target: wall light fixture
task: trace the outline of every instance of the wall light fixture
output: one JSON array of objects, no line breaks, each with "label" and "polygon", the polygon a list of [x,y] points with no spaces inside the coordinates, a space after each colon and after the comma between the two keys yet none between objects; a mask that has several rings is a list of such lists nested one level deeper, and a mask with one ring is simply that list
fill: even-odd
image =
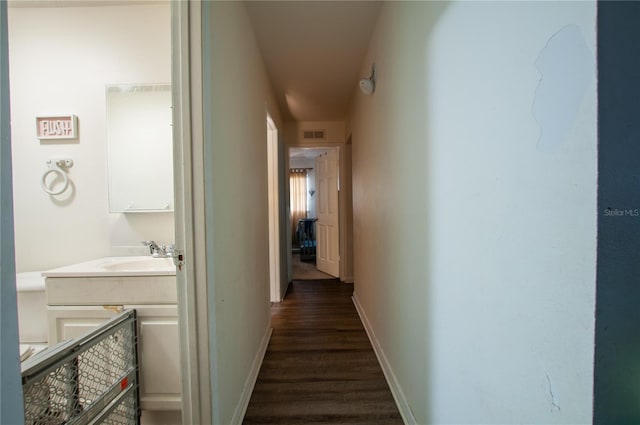
[{"label": "wall light fixture", "polygon": [[369,78],[364,78],[359,81],[359,86],[362,92],[366,95],[371,95],[375,90],[375,62],[372,66],[372,69],[371,74]]}]

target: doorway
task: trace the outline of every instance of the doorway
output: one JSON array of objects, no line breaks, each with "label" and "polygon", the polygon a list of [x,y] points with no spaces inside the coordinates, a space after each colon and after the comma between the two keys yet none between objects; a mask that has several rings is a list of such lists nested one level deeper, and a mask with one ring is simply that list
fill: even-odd
[{"label": "doorway", "polygon": [[289,147],[289,161],[290,215],[288,219],[291,230],[291,248],[292,280],[309,280],[330,279],[339,278],[339,259],[338,176],[338,147]]},{"label": "doorway", "polygon": [[[173,49],[177,54],[171,55],[171,43],[175,47],[184,43],[189,30],[186,19],[189,12],[186,4],[168,4],[150,4],[133,8],[129,5],[107,4],[91,8],[38,5],[10,9],[9,14],[13,39],[4,36],[4,41],[21,47],[12,51],[11,64],[21,78],[12,78],[12,95],[19,99],[19,104],[12,104],[14,156],[3,153],[3,193],[9,194],[12,166],[14,174],[13,184],[20,188],[21,199],[14,199],[16,211],[28,210],[16,224],[20,233],[3,229],[3,238],[7,244],[16,242],[19,268],[26,271],[51,269],[57,265],[81,262],[87,257],[148,255],[147,249],[139,243],[141,239],[155,239],[161,242],[176,242],[182,265],[176,275],[178,291],[181,363],[174,366],[183,373],[183,423],[208,423],[207,363],[197,364],[197,358],[208,352],[208,345],[196,344],[199,336],[207,333],[206,325],[195,331],[196,307],[201,311],[207,296],[194,289],[194,247],[200,243],[194,240],[193,221],[199,220],[198,213],[192,214],[193,198],[192,183],[196,187],[198,171],[192,171],[188,81],[187,49]],[[172,82],[173,88],[175,174],[167,167],[159,167],[170,182],[174,176],[177,194],[173,213],[164,211],[153,214],[110,214],[107,204],[104,156],[100,143],[104,138],[103,117],[105,84],[121,81],[136,81]],[[32,123],[35,111],[28,110],[34,105],[49,112],[62,112],[77,115],[80,138],[73,140],[35,141]],[[73,156],[75,163],[69,178],[69,198],[62,201],[47,198],[31,176],[40,177],[46,159],[59,153]],[[46,56],[31,54],[30,48],[40,47],[32,40],[51,42],[47,30],[63,28],[68,36],[74,25],[87,25],[89,15],[101,24],[81,37],[62,37],[66,44],[56,42],[57,50]],[[82,76],[75,78],[70,71],[54,65],[57,72],[26,79],[21,73],[33,59],[52,65],[55,55],[65,58]],[[116,17],[120,25],[137,34],[140,22],[145,21],[144,31],[155,36],[138,42],[151,44],[156,41],[162,47],[142,48],[129,38],[100,34],[113,28],[107,21]],[[103,63],[114,59],[108,54],[123,53],[129,47],[147,52],[154,60],[141,70],[126,60],[116,61],[122,65],[116,69]],[[33,244],[34,234],[37,240],[55,240],[59,249],[44,248],[51,253],[46,257],[35,251],[31,257],[24,254],[44,244]],[[180,422],[180,411],[173,406],[174,410],[161,412],[162,420]],[[2,82],[3,119],[8,117],[8,82]],[[91,52],[78,55],[59,55],[62,48],[66,53],[78,44]],[[50,233],[45,235],[35,225],[28,225],[27,220],[44,224],[54,232],[61,232],[65,237]],[[11,201],[4,203],[0,215],[5,218],[11,211]],[[7,32],[7,8],[3,4],[2,30]],[[39,220],[34,213],[47,211],[48,220]],[[33,88],[34,81],[49,86],[47,90]],[[13,254],[5,249],[7,261],[13,262]],[[10,138],[5,134],[2,147],[10,152],[6,143]],[[5,66],[8,53],[5,44],[2,53]],[[81,222],[85,231],[69,231],[76,228]],[[41,23],[28,27],[20,22]],[[17,336],[9,348],[13,349],[18,341]],[[52,29],[44,24],[53,21]],[[80,94],[81,101],[72,97]],[[189,179],[195,175],[196,184]],[[3,266],[3,285],[6,270]]]}]

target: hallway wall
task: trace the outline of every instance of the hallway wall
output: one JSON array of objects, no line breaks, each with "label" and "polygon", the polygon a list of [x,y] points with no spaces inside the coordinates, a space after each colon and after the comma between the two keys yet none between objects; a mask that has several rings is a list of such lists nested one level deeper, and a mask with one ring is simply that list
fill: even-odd
[{"label": "hallway wall", "polygon": [[494,3],[394,2],[384,4],[361,71],[364,76],[375,61],[377,85],[372,97],[356,91],[347,133],[352,132],[355,276],[355,295],[375,340],[408,423],[590,423],[592,410],[596,229],[596,145],[595,3],[505,2]]},{"label": "hallway wall", "polygon": [[212,404],[215,423],[234,423],[240,420],[251,390],[248,380],[255,361],[261,361],[259,354],[270,326],[269,279],[266,108],[281,132],[283,126],[244,4],[239,2],[204,2],[202,6],[203,32],[205,143],[205,176],[207,235],[208,283],[210,294],[208,309],[211,333]]}]

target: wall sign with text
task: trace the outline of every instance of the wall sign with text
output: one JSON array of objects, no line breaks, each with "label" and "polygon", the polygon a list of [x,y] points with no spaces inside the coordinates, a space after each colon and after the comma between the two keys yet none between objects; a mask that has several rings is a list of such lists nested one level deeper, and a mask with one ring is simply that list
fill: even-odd
[{"label": "wall sign with text", "polygon": [[53,139],[77,139],[77,115],[44,115],[36,117],[37,134],[37,138],[42,140]]}]

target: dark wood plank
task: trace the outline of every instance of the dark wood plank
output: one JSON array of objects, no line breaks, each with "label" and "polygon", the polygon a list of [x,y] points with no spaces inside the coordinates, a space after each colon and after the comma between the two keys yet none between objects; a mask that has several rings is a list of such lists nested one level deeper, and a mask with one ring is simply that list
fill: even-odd
[{"label": "dark wood plank", "polygon": [[336,280],[321,280],[317,281],[293,281],[284,301],[272,307],[272,319],[273,333],[244,420],[245,424],[401,424],[403,423],[374,352],[352,302],[353,285],[342,283]]}]

